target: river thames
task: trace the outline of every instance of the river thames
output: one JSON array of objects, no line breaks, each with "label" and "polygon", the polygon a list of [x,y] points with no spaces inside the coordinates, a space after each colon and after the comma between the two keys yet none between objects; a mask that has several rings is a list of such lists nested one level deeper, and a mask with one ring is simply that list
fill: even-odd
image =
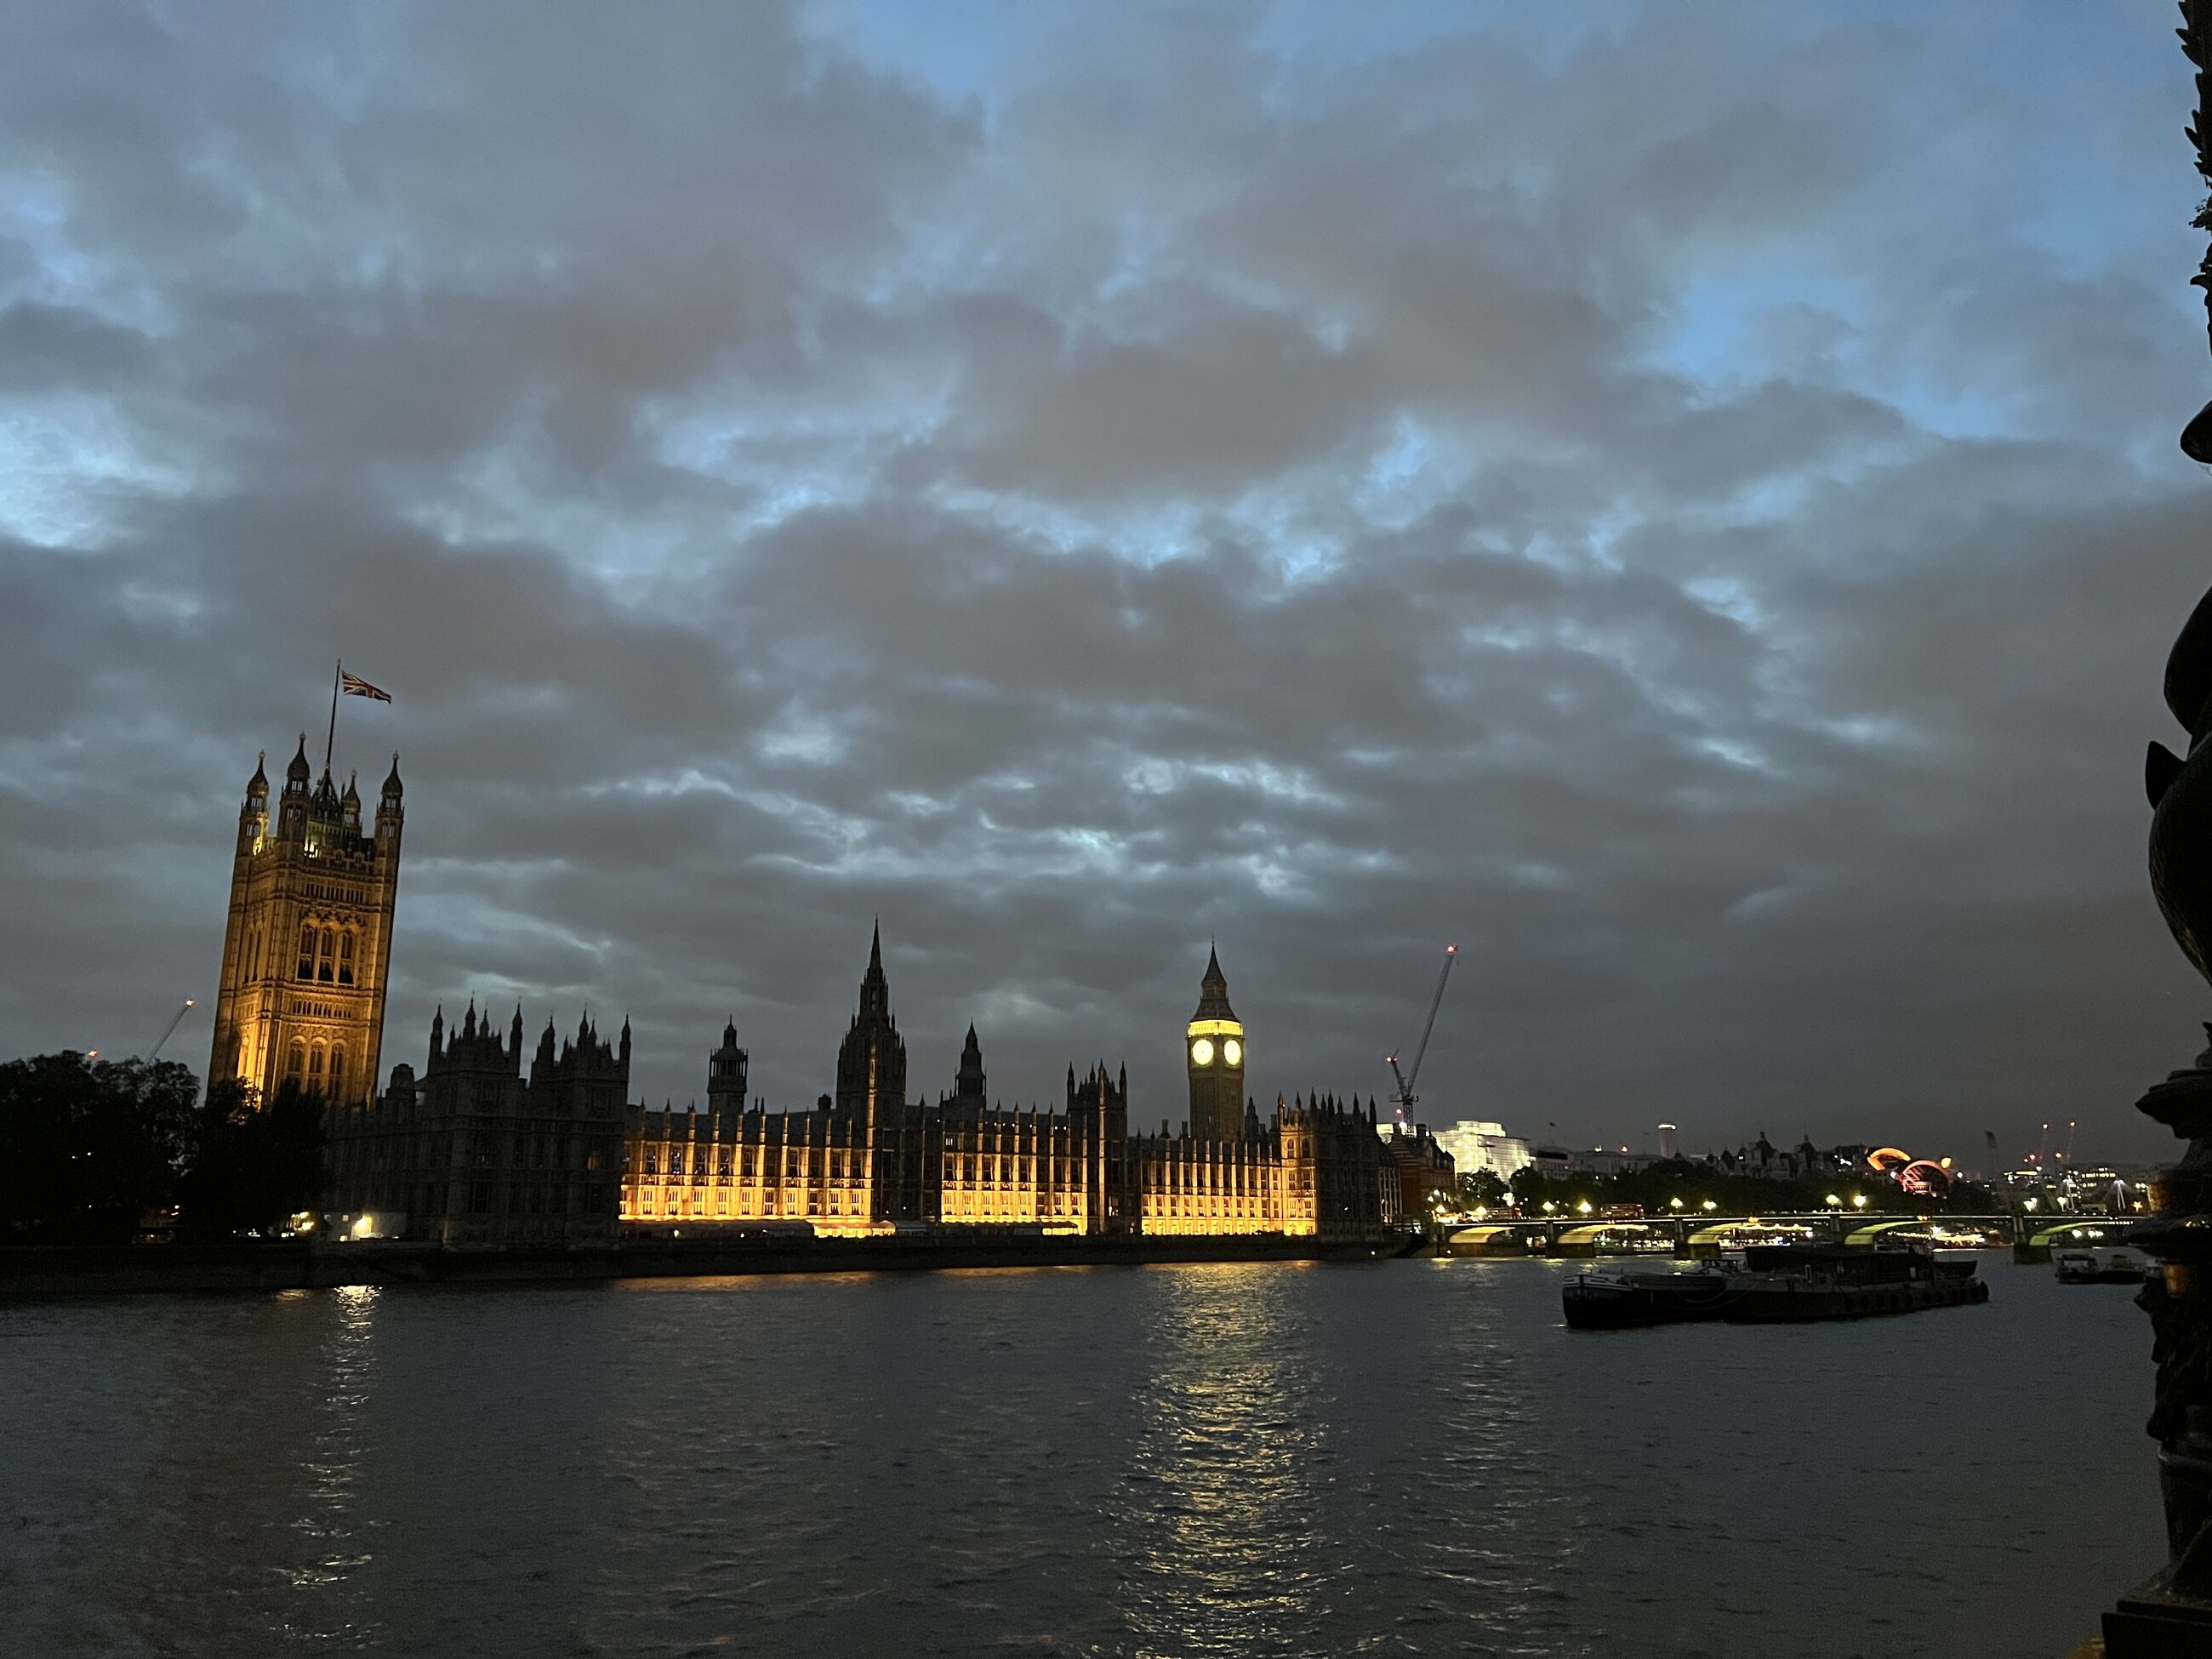
[{"label": "river thames", "polygon": [[0,1310],[0,1591],[12,1654],[1463,1655],[1971,1658],[2061,1654],[2163,1556],[2148,1410],[2148,1328],[2124,1287],[2069,1287],[1984,1252],[1988,1306],[1845,1325],[1568,1333],[1559,1321],[1558,1264],[1484,1261],[1224,1265],[635,1282],[593,1288],[422,1289],[74,1302]]}]

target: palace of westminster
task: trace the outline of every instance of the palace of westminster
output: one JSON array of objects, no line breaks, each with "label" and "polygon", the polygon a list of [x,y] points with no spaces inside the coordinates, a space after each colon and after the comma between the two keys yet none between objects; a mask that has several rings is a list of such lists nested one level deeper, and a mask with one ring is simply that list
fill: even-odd
[{"label": "palace of westminster", "polygon": [[835,1090],[805,1110],[771,1110],[746,1098],[748,1057],[732,1024],[708,1059],[706,1107],[649,1109],[629,1101],[630,1030],[606,1042],[587,1019],[563,1037],[549,1023],[527,1055],[520,1007],[504,1034],[471,1004],[456,1028],[434,1016],[422,1071],[399,1063],[376,1091],[404,813],[396,754],[367,830],[355,786],[338,793],[328,766],[313,783],[302,737],[271,816],[269,779],[257,766],[240,819],[209,1078],[237,1078],[265,1097],[289,1084],[322,1097],[335,1188],[331,1205],[357,1236],[396,1236],[452,1243],[607,1243],[624,1236],[777,1231],[847,1237],[951,1227],[1074,1235],[1278,1234],[1350,1241],[1380,1237],[1422,1212],[1429,1191],[1452,1182],[1452,1161],[1424,1127],[1378,1124],[1373,1102],[1279,1097],[1266,1119],[1244,1091],[1247,1037],[1212,953],[1183,1038],[1188,1115],[1178,1132],[1132,1133],[1127,1072],[1068,1070],[1063,1109],[1010,1109],[990,1102],[977,1033],[969,1027],[950,1093],[915,1099],[876,938],[836,1062]]}]

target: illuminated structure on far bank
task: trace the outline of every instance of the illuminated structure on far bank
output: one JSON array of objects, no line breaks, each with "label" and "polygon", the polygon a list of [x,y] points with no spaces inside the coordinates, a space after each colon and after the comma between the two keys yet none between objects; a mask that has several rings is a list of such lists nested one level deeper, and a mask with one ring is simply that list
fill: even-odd
[{"label": "illuminated structure on far bank", "polygon": [[303,738],[271,817],[265,772],[257,767],[240,814],[215,1022],[210,1079],[240,1079],[267,1097],[289,1082],[324,1098],[335,1210],[358,1236],[401,1236],[448,1243],[597,1243],[632,1234],[782,1229],[856,1237],[916,1227],[998,1226],[1084,1236],[1267,1235],[1365,1241],[1419,1218],[1431,1193],[1453,1185],[1453,1160],[1422,1127],[1378,1130],[1374,1101],[1279,1097],[1265,1121],[1243,1091],[1247,1039],[1212,953],[1183,1041],[1189,1110],[1182,1129],[1132,1133],[1127,1071],[1069,1069],[1060,1109],[1010,1108],[989,1101],[980,1043],[971,1024],[951,1089],[932,1103],[908,1098],[907,1060],[876,938],[836,1067],[836,1090],[807,1111],[772,1111],[746,1099],[747,1056],[732,1024],[709,1060],[707,1108],[650,1109],[629,1102],[630,1031],[604,1042],[587,1017],[566,1040],[548,1023],[526,1064],[520,1008],[503,1036],[473,1003],[449,1034],[441,1012],[433,1019],[424,1069],[397,1064],[383,1092],[372,1095],[380,1047],[404,816],[396,755],[369,830],[353,783],[339,793],[328,769],[313,787]]},{"label": "illuminated structure on far bank", "polygon": [[272,826],[264,757],[250,781],[239,819],[228,922],[216,1006],[209,1079],[239,1079],[267,1097],[288,1081],[345,1108],[368,1103],[377,1076],[404,818],[397,753],[383,785],[372,829],[364,832],[359,796],[351,780],[341,796],[327,766],[311,790],[304,735],[289,767]]},{"label": "illuminated structure on far bank", "polygon": [[891,1011],[878,935],[861,983],[859,1006],[839,1051],[837,1093],[806,1113],[776,1113],[743,1103],[745,1056],[731,1026],[710,1061],[708,1109],[635,1109],[622,1192],[622,1219],[629,1230],[699,1233],[798,1223],[828,1236],[864,1237],[917,1225],[996,1225],[1079,1235],[1275,1235],[1340,1239],[1375,1239],[1420,1214],[1430,1188],[1451,1185],[1452,1161],[1425,1132],[1378,1133],[1374,1103],[1279,1099],[1266,1123],[1243,1094],[1243,1030],[1230,1010],[1218,958],[1209,957],[1199,1009],[1186,1034],[1191,1115],[1182,1133],[1131,1133],[1126,1067],[1110,1076],[1102,1061],[1079,1078],[1071,1065],[1060,1111],[991,1104],[979,1041],[970,1026],[952,1089],[933,1104],[905,1101],[906,1048]]},{"label": "illuminated structure on far bank", "polygon": [[904,1098],[905,1045],[891,1012],[878,939],[838,1060],[839,1090],[809,1111],[777,1112],[744,1100],[748,1057],[730,1025],[709,1060],[707,1109],[626,1107],[631,1048],[626,1024],[617,1045],[601,1042],[587,1020],[558,1048],[549,1024],[524,1077],[521,1011],[504,1039],[471,1006],[452,1036],[434,1019],[426,1071],[398,1065],[382,1097],[334,1111],[329,1120],[337,1208],[362,1231],[463,1243],[611,1242],[619,1233],[707,1235],[773,1229],[856,1238],[918,1227],[994,1227],[1079,1236],[1275,1235],[1339,1240],[1378,1239],[1421,1216],[1430,1191],[1452,1186],[1453,1161],[1425,1131],[1378,1133],[1374,1103],[1279,1099],[1264,1124],[1249,1101],[1231,1135],[1130,1133],[1127,1073],[1068,1071],[1063,1109],[1008,1108],[988,1102],[980,1043],[971,1025],[951,1091],[929,1104]]}]

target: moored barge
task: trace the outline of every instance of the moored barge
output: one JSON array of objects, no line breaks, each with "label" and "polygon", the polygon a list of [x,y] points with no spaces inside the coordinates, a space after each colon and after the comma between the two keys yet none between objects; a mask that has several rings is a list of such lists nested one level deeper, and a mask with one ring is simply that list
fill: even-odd
[{"label": "moored barge", "polygon": [[1713,1321],[1743,1323],[1796,1322],[1855,1319],[1986,1302],[1989,1286],[1978,1278],[1975,1259],[1942,1260],[1926,1251],[1791,1244],[1748,1248],[1741,1267],[1710,1266],[1679,1273],[1586,1273],[1562,1287],[1562,1306],[1568,1324],[1574,1328],[1606,1328]]}]

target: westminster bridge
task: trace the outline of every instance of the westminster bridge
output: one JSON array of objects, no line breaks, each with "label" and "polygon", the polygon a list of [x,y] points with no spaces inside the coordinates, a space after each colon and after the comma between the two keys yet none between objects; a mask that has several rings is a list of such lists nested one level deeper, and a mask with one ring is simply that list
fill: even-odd
[{"label": "westminster bridge", "polygon": [[2134,1218],[2124,1216],[2033,1213],[1904,1215],[1826,1210],[1725,1217],[1710,1213],[1631,1217],[1570,1213],[1551,1216],[1489,1218],[1443,1224],[1438,1243],[1445,1254],[1487,1256],[1544,1255],[1566,1257],[1665,1252],[1692,1257],[1757,1243],[1806,1242],[1871,1248],[1886,1239],[1943,1249],[2010,1247],[2028,1255],[2075,1244],[2091,1248],[2121,1244]]}]

